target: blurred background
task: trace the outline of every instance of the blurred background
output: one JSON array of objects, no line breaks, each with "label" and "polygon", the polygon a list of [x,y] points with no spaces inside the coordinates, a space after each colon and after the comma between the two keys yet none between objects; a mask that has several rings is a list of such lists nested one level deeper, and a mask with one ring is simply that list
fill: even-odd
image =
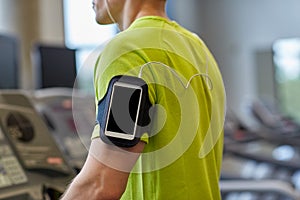
[{"label": "blurred background", "polygon": [[[66,184],[80,169],[85,158],[89,144],[90,133],[94,123],[94,105],[92,82],[94,57],[88,57],[99,53],[109,39],[119,32],[115,25],[96,25],[91,1],[81,0],[0,0],[0,199],[57,199],[64,190]],[[206,43],[218,62],[225,84],[227,96],[227,112],[225,124],[225,138],[224,159],[220,183],[223,199],[300,199],[300,124],[300,97],[299,93],[300,79],[300,0],[254,0],[250,1],[228,0],[168,0],[167,12],[171,18],[199,35]],[[88,105],[88,109],[82,109],[83,105]],[[80,90],[73,91],[73,85]]]}]

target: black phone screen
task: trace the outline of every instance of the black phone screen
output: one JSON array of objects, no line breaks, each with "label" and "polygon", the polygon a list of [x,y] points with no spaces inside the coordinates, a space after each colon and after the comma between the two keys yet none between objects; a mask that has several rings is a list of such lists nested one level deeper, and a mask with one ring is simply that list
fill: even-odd
[{"label": "black phone screen", "polygon": [[109,114],[109,118],[107,124],[107,131],[119,133],[124,134],[128,134],[133,135],[135,132],[138,115],[140,103],[141,95],[141,88],[129,87],[118,85],[114,85],[112,97],[110,107]]}]

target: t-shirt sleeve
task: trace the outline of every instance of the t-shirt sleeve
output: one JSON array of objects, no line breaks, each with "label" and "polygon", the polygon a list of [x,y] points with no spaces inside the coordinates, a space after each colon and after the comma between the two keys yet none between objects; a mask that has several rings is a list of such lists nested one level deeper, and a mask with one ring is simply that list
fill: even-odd
[{"label": "t-shirt sleeve", "polygon": [[[131,51],[121,55],[118,57],[111,53],[117,51],[116,49],[122,48],[126,48],[126,44],[118,45],[114,43],[112,48],[112,44],[109,44],[107,48],[102,52],[101,57],[97,62],[95,67],[94,74],[94,81],[96,100],[99,102],[103,98],[107,91],[108,86],[111,79],[116,76],[121,75],[136,76],[137,78],[140,71],[141,66],[150,61],[146,55],[150,55],[147,50],[140,49],[135,51]],[[156,94],[154,85],[150,84],[148,87],[149,101],[150,99],[151,104],[154,104],[156,98],[155,96]],[[94,128],[91,139],[94,139],[100,136],[100,126],[98,123]],[[147,69],[148,73],[144,72],[143,74],[143,78],[146,83],[149,79],[151,83],[152,74]],[[148,143],[149,139],[149,133],[145,133],[141,136],[141,140]],[[98,106],[96,101],[96,108],[98,112]],[[154,53],[151,51],[150,53]]]}]

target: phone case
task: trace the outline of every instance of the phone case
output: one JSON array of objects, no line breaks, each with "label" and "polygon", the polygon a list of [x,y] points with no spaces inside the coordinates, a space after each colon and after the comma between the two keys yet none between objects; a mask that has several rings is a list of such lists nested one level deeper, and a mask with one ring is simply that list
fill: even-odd
[{"label": "phone case", "polygon": [[[131,147],[136,145],[140,141],[140,137],[145,133],[149,133],[149,126],[151,119],[149,115],[149,111],[152,105],[149,100],[148,89],[146,82],[142,79],[137,77],[129,76],[116,76],[111,79],[107,91],[104,97],[99,101],[98,106],[97,122],[100,126],[100,137],[105,143],[109,144],[113,144],[120,147]],[[142,94],[139,112],[139,117],[137,123],[137,128],[135,137],[131,140],[115,137],[105,135],[105,130],[107,118],[109,114],[109,107],[112,94],[113,86],[117,81],[119,82],[126,83],[139,86],[142,88]]]}]

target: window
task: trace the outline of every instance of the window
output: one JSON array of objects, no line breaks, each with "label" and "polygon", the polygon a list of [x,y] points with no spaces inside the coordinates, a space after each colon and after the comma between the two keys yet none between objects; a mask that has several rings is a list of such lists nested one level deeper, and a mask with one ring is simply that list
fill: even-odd
[{"label": "window", "polygon": [[[64,14],[65,36],[65,42],[67,47],[72,49],[76,49],[76,53],[77,73],[78,75],[77,80],[80,88],[86,89],[90,91],[93,90],[92,84],[93,66],[89,66],[95,64],[90,61],[92,52],[97,49],[101,51],[101,47],[104,43],[110,39],[117,33],[117,29],[115,25],[99,25],[95,20],[95,14],[92,8],[92,1],[74,0],[64,0]],[[86,63],[88,58],[88,67]],[[92,62],[96,59],[93,57]]]},{"label": "window", "polygon": [[299,105],[300,98],[298,94],[300,81],[300,38],[287,38],[285,39],[280,39],[275,42],[273,46],[273,52],[274,56],[273,56],[275,71],[275,79],[277,88],[277,97],[279,101],[281,107],[286,114],[294,118],[300,123],[300,103]]}]

